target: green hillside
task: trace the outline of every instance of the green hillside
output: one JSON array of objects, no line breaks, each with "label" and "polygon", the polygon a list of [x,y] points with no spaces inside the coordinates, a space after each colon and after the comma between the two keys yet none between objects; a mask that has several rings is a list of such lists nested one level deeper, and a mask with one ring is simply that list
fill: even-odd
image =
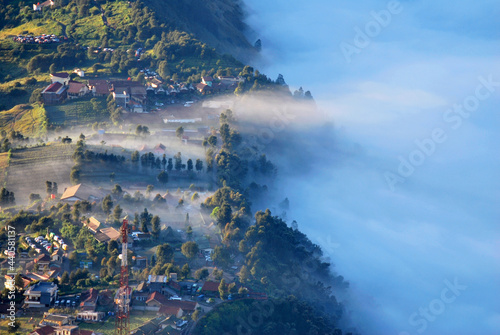
[{"label": "green hillside", "polygon": [[[171,79],[185,81],[189,83],[199,82],[202,75],[219,73],[238,75],[244,66],[232,56],[221,53],[234,50],[235,54],[244,51],[248,56],[253,49],[244,39],[239,7],[231,1],[220,1],[226,14],[222,15],[211,6],[186,1],[179,5],[175,2],[137,1],[98,1],[64,0],[56,1],[54,6],[47,6],[35,12],[30,2],[0,0],[0,15],[5,19],[0,22],[0,59],[2,63],[0,70],[0,110],[8,110],[18,104],[27,104],[34,90],[49,84],[49,72],[64,71],[70,72],[76,67],[82,68],[89,77],[111,77],[140,79],[140,71],[146,68],[157,71],[165,80]],[[54,43],[22,43],[13,39],[17,36],[38,36],[43,34],[54,35],[60,40]],[[200,9],[204,12],[203,20],[210,20],[210,29],[200,29],[204,21],[200,20]],[[214,29],[229,35],[217,41]],[[28,78],[34,78],[36,84],[25,85]],[[190,11],[197,15],[189,18]],[[168,15],[163,11],[168,7]]]}]

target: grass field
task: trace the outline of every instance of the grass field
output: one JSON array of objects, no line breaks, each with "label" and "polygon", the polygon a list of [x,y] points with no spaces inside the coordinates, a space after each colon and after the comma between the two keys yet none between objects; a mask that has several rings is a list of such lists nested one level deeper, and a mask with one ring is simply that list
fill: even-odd
[{"label": "grass field", "polygon": [[33,105],[18,105],[7,111],[0,111],[0,130],[5,130],[7,133],[13,130],[15,131],[19,131],[26,136],[39,136],[45,133],[46,120],[44,107],[37,104]]},{"label": "grass field", "polygon": [[99,121],[107,121],[109,117],[107,110],[98,111],[94,111],[92,104],[89,100],[80,100],[72,101],[70,100],[60,105],[46,106],[48,122],[52,125],[61,126],[71,126],[92,123]]},{"label": "grass field", "polygon": [[9,167],[8,166],[7,189],[15,192],[16,200],[20,203],[24,203],[28,201],[28,197],[30,193],[34,193],[45,194],[45,181],[54,181],[58,183],[61,194],[65,187],[70,186],[69,172],[73,164],[71,157],[74,151],[74,145],[52,144],[43,147],[31,148],[13,151]]}]

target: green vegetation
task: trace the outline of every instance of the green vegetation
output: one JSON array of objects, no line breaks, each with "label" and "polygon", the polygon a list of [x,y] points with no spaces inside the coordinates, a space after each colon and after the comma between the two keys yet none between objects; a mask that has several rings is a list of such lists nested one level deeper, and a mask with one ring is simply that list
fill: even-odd
[{"label": "green vegetation", "polygon": [[102,101],[96,109],[89,100],[79,100],[77,101],[68,101],[60,105],[46,106],[48,120],[52,127],[59,126],[68,126],[86,124],[97,122],[107,121],[109,117],[108,111],[104,107],[100,106],[104,102]]},{"label": "green vegetation", "polygon": [[0,111],[0,131],[5,131],[8,133],[12,131],[20,132],[27,136],[38,137],[45,134],[47,123],[46,111],[43,106],[36,104],[32,106],[28,105],[18,105],[7,111]]},{"label": "green vegetation", "polygon": [[292,296],[282,299],[257,300],[249,299],[245,299],[226,303],[218,306],[201,319],[192,333],[196,335],[212,335],[224,333],[232,334],[237,333],[247,334],[251,333],[267,335],[276,334],[281,334],[285,335],[292,334],[317,334],[332,335],[343,334],[333,324],[329,323],[328,318],[320,314],[308,305],[300,301],[294,297]]}]

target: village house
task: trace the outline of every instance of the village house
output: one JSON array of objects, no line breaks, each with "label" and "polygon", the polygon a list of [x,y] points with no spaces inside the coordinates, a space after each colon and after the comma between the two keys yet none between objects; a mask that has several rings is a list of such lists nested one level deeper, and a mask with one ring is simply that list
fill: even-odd
[{"label": "village house", "polygon": [[49,105],[50,104],[55,104],[60,103],[66,99],[67,95],[67,87],[62,84],[58,82],[56,82],[49,85],[45,88],[43,89],[41,93],[44,103]]},{"label": "village house", "polygon": [[98,322],[104,319],[105,315],[105,313],[100,311],[78,311],[76,317],[77,320],[82,321]]},{"label": "village house", "polygon": [[198,83],[196,86],[196,88],[202,95],[211,94],[213,92],[211,86],[204,83]]},{"label": "village house", "polygon": [[136,290],[134,290],[132,295],[134,300],[141,302],[145,302],[149,296],[149,292],[147,286],[147,284],[143,281],[137,286]]},{"label": "village house", "polygon": [[88,80],[88,86],[93,96],[102,97],[108,96],[110,92],[108,82],[105,80],[99,80],[92,79]]},{"label": "village house", "polygon": [[98,241],[103,243],[112,240],[117,240],[120,238],[120,234],[116,229],[112,227],[107,227],[109,228],[103,228],[98,231],[94,236],[94,238]]},{"label": "village house", "polygon": [[56,328],[55,328],[51,326],[44,326],[34,330],[33,332],[29,333],[29,335],[57,335],[56,332]]},{"label": "village house", "polygon": [[169,301],[167,297],[156,290],[155,292],[151,293],[145,303],[149,308],[150,310],[154,310],[158,311],[162,305]]},{"label": "village house", "polygon": [[63,85],[64,86],[68,86],[70,81],[70,76],[68,73],[62,72],[59,72],[55,73],[51,73],[50,75],[51,83],[59,83]]},{"label": "village house", "polygon": [[74,323],[75,318],[72,316],[60,314],[54,314],[47,312],[45,312],[42,319],[39,324],[41,325],[39,326],[44,326],[48,325],[54,327],[60,327],[68,325],[73,325]]},{"label": "village house", "polygon": [[52,305],[57,298],[58,294],[58,288],[55,283],[43,282],[39,282],[29,287],[24,293],[25,298],[24,303],[27,308],[33,308],[48,307]]},{"label": "village house", "polygon": [[153,152],[153,153],[158,154],[162,154],[166,153],[166,148],[167,150],[166,146],[161,143],[159,143],[154,147]]},{"label": "village house", "polygon": [[88,94],[90,91],[86,84],[74,81],[69,81],[69,86],[67,91],[67,95],[68,99],[73,99],[77,98],[82,97]]},{"label": "village house", "polygon": [[34,263],[39,265],[40,268],[42,268],[46,266],[48,267],[51,261],[51,257],[49,255],[45,254],[40,254],[34,259]]},{"label": "village house", "polygon": [[54,1],[52,0],[47,0],[47,1],[40,3],[39,1],[37,4],[33,4],[33,10],[36,11],[40,11],[45,7],[54,6]]},{"label": "village house", "polygon": [[81,293],[81,301],[79,305],[79,309],[86,311],[95,311],[97,306],[97,303],[99,295],[99,291],[93,288],[89,290]]},{"label": "village house", "polygon": [[205,76],[201,78],[201,81],[202,83],[211,87],[213,84],[213,78],[210,76]]},{"label": "village house", "polygon": [[219,295],[219,290],[218,290],[220,282],[207,281],[203,284],[201,291],[202,294],[213,297]]},{"label": "village house", "polygon": [[158,314],[168,316],[172,315],[178,318],[180,318],[186,315],[192,314],[200,305],[196,302],[192,301],[178,300],[169,300],[162,304],[162,305],[158,311]]},{"label": "village house", "polygon": [[101,224],[101,222],[94,217],[90,217],[89,219],[82,221],[83,225],[89,229],[93,234],[97,233]]},{"label": "village house", "polygon": [[73,71],[75,73],[80,77],[84,77],[85,75],[84,71],[78,68]]},{"label": "village house", "polygon": [[91,187],[87,186],[83,184],[79,184],[74,186],[66,188],[62,196],[61,197],[61,201],[66,202],[72,204],[78,201],[88,200],[88,201],[92,202],[101,200],[104,196],[101,191],[96,190]]},{"label": "village house", "polygon": [[95,335],[99,334],[91,330],[85,330],[79,329],[78,325],[66,325],[68,326],[64,326],[56,328],[56,335]]}]

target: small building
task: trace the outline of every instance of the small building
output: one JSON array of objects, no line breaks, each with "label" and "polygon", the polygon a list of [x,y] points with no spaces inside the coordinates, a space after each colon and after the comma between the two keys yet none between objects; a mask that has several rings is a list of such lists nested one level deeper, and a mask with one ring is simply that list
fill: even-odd
[{"label": "small building", "polygon": [[159,143],[154,147],[153,152],[153,153],[158,154],[163,154],[165,153],[167,148],[166,147],[166,146],[161,143]]},{"label": "small building", "polygon": [[109,228],[103,228],[98,231],[94,236],[94,238],[98,241],[102,243],[107,242],[111,240],[117,240],[120,238],[120,234],[116,229],[112,227],[107,227]]},{"label": "small building", "polygon": [[66,188],[62,196],[61,197],[61,201],[73,204],[77,201],[81,201],[86,200],[92,202],[101,200],[104,196],[101,192],[83,184],[79,184],[74,186]]},{"label": "small building", "polygon": [[219,289],[218,289],[220,284],[219,282],[207,281],[203,284],[201,291],[201,293],[206,295],[209,296],[217,296],[219,293]]},{"label": "small building", "polygon": [[155,308],[159,309],[162,305],[169,301],[168,298],[161,293],[157,291],[156,291],[152,293],[151,293],[145,303],[149,307]]},{"label": "small building", "polygon": [[148,280],[149,287],[149,291],[152,292],[156,291],[161,292],[164,287],[166,287],[168,281],[168,277],[165,275],[149,275]]},{"label": "small building", "polygon": [[196,88],[200,93],[204,95],[213,93],[212,92],[212,88],[208,85],[204,83],[198,83],[196,86]]},{"label": "small building", "polygon": [[86,311],[95,311],[96,309],[99,296],[99,292],[97,289],[91,288],[90,290],[86,291],[81,294],[81,301],[79,307],[81,310]]},{"label": "small building", "polygon": [[[187,314],[192,314],[200,305],[196,302],[192,301],[180,300],[169,300],[162,305],[159,310],[158,313],[166,316],[170,315],[174,315],[179,318]],[[180,312],[180,316],[176,314]]]},{"label": "small building", "polygon": [[79,311],[76,316],[76,319],[80,321],[85,321],[98,322],[104,319],[105,315],[105,313],[100,311]]},{"label": "small building", "polygon": [[211,87],[213,83],[213,78],[210,76],[205,76],[201,78],[203,84],[207,85]]},{"label": "small building", "polygon": [[44,326],[34,330],[33,332],[29,333],[29,335],[57,335],[56,330],[57,329],[51,326]]},{"label": "small building", "polygon": [[58,82],[56,82],[49,85],[45,88],[43,89],[41,93],[43,100],[45,104],[56,104],[60,103],[66,99],[67,95],[67,87],[62,84]]},{"label": "small building", "polygon": [[[6,274],[5,277],[5,281],[4,283],[5,287],[11,290],[15,289],[13,288],[15,281],[14,279],[16,277],[13,275]],[[20,274],[21,278],[23,281],[23,287],[19,287],[17,288],[22,290],[29,286],[29,285],[35,280],[23,274]]]},{"label": "small building", "polygon": [[73,325],[75,319],[73,316],[60,314],[54,314],[46,312],[45,312],[43,317],[41,321],[40,320],[40,325],[43,326],[47,325],[55,327],[60,327],[68,325]]},{"label": "small building", "polygon": [[63,326],[58,328],[56,328],[56,335],[96,335],[99,334],[91,330],[85,330],[79,329],[78,325],[71,325],[67,326]]},{"label": "small building", "polygon": [[130,112],[135,113],[144,113],[144,108],[142,104],[134,100],[129,100],[127,104],[127,106]]},{"label": "small building", "polygon": [[63,85],[64,86],[68,86],[70,81],[70,77],[68,73],[64,72],[59,72],[55,73],[50,73],[51,83],[59,83]]},{"label": "small building", "polygon": [[83,78],[85,75],[84,71],[78,68],[73,71],[73,72],[77,74],[78,76]]},{"label": "small building", "polygon": [[110,94],[109,86],[108,82],[104,80],[88,80],[88,86],[93,96],[104,97]]},{"label": "small building", "polygon": [[67,91],[67,95],[68,99],[73,99],[77,98],[82,97],[88,94],[90,91],[87,85],[86,84],[74,81],[69,81],[69,86]]},{"label": "small building", "polygon": [[112,93],[113,98],[116,103],[118,106],[127,107],[128,104],[130,100],[130,96],[126,88],[116,88]]},{"label": "small building", "polygon": [[40,3],[39,1],[37,4],[33,4],[33,10],[36,11],[41,11],[43,7],[54,6],[54,1],[52,0],[47,0],[47,1]]},{"label": "small building", "polygon": [[24,293],[25,298],[24,303],[27,308],[35,308],[48,307],[52,305],[57,298],[58,294],[58,286],[54,283],[44,282],[41,282],[29,287]]},{"label": "small building", "polygon": [[39,268],[42,268],[50,266],[51,258],[49,255],[45,254],[40,254],[34,259],[34,263],[37,264],[38,264]]},{"label": "small building", "polygon": [[93,234],[97,233],[101,224],[101,222],[94,217],[90,217],[88,220],[82,221],[83,225],[87,227]]}]

